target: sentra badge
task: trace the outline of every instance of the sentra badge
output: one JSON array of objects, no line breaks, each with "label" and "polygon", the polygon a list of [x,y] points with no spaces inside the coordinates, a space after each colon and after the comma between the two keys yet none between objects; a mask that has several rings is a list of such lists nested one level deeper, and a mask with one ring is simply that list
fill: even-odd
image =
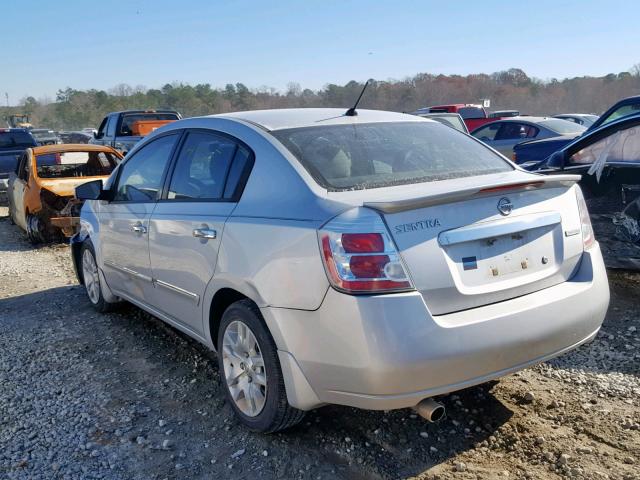
[{"label": "sentra badge", "polygon": [[434,218],[432,219],[425,219],[425,220],[397,225],[395,227],[395,233],[399,234],[404,233],[429,229],[442,226],[438,218]]}]

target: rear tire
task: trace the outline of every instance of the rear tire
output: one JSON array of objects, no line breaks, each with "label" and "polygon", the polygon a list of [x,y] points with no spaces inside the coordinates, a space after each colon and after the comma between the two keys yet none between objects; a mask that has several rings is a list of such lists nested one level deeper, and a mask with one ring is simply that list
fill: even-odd
[{"label": "rear tire", "polygon": [[219,371],[227,398],[239,421],[253,431],[265,433],[277,432],[291,427],[297,424],[303,419],[305,412],[291,406],[288,402],[282,373],[275,344],[256,305],[252,301],[245,299],[233,303],[223,314],[217,340]]},{"label": "rear tire", "polygon": [[94,308],[101,313],[105,313],[112,310],[116,304],[106,301],[102,293],[101,281],[95,255],[95,251],[90,240],[86,239],[82,245],[80,255],[80,269],[82,272],[83,283],[89,300]]}]

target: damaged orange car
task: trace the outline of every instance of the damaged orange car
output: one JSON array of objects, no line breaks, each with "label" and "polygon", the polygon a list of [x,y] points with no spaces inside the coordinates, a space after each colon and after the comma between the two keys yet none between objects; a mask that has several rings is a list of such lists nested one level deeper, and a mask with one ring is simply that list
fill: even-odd
[{"label": "damaged orange car", "polygon": [[122,158],[121,154],[111,147],[85,144],[64,144],[28,148],[20,157],[16,171],[10,174],[7,192],[10,220],[25,230],[30,241],[36,243],[60,240],[73,235],[79,222],[79,214],[82,203],[74,197],[75,187],[85,182],[100,179],[106,180]]}]

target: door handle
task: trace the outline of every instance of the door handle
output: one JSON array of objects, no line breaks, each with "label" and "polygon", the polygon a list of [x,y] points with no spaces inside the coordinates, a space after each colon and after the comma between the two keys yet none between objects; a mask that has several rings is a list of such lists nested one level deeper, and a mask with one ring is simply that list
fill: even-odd
[{"label": "door handle", "polygon": [[146,234],[148,229],[139,222],[137,223],[132,225],[131,228],[132,231],[138,234]]},{"label": "door handle", "polygon": [[216,230],[211,229],[207,228],[196,228],[198,229],[193,229],[192,234],[193,236],[197,238],[210,239],[215,239],[217,238],[217,234]]}]

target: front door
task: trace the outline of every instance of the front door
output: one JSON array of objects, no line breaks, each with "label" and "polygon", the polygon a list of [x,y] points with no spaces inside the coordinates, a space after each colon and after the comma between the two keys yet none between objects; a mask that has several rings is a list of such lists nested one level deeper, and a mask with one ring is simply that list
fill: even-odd
[{"label": "front door", "polygon": [[249,151],[231,138],[210,132],[194,130],[187,133],[177,157],[165,196],[158,203],[151,217],[149,229],[149,247],[151,264],[156,287],[154,294],[154,306],[188,329],[199,335],[203,334],[202,300],[207,286],[214,274],[220,242],[226,220],[236,206],[234,191],[239,175],[233,173],[243,170],[249,157]]},{"label": "front door", "polygon": [[143,147],[121,165],[114,187],[113,200],[101,202],[99,212],[101,251],[106,280],[111,289],[118,295],[147,304],[152,297],[153,279],[149,259],[148,241],[149,237],[149,219],[160,193],[172,153],[180,134],[174,133],[157,138]]},{"label": "front door", "polygon": [[16,177],[12,173],[8,187],[8,193],[9,206],[11,210],[10,213],[15,223],[26,231],[26,217],[24,201],[26,191],[29,179],[30,165],[30,154],[26,152],[21,155]]}]

